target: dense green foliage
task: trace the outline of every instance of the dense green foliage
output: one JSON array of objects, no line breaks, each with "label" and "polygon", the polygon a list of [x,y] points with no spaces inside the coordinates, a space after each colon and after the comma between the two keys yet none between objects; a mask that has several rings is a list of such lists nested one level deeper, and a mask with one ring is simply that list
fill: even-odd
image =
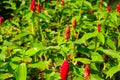
[{"label": "dense green foliage", "polygon": [[[120,70],[120,17],[120,13],[116,11],[117,4],[112,4],[108,12],[108,5],[109,7],[108,1],[90,0],[64,0],[66,3],[61,5],[61,0],[58,1],[52,0],[36,0],[36,10],[34,11],[30,10],[31,0],[0,0],[0,14],[3,18],[3,22],[0,26],[0,80],[56,80],[60,80],[60,73],[59,68],[65,59],[69,60],[69,69],[68,80],[84,80],[84,68],[85,64],[89,64],[90,68],[90,80],[119,80]],[[70,39],[66,41],[65,35],[65,31],[68,24],[70,27]],[[39,1],[41,5],[41,13],[37,12],[37,5]],[[76,18],[76,27],[72,27],[73,22]]]}]

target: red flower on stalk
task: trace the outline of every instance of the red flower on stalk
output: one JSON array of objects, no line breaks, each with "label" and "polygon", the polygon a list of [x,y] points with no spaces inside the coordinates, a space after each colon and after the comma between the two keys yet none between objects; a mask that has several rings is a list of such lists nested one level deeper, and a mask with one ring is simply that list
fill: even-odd
[{"label": "red flower on stalk", "polygon": [[31,4],[30,5],[30,10],[35,11],[35,0],[32,0]]},{"label": "red flower on stalk", "polygon": [[72,23],[72,27],[75,28],[76,28],[76,19],[74,19],[74,21]]},{"label": "red flower on stalk", "polygon": [[101,24],[98,24],[97,27],[98,32],[100,32],[101,28]]},{"label": "red flower on stalk", "polygon": [[69,71],[69,64],[68,60],[64,60],[64,61],[60,68],[60,76],[62,80],[67,80],[68,75]]},{"label": "red flower on stalk", "polygon": [[43,6],[41,9],[41,10],[45,10]]},{"label": "red flower on stalk", "polygon": [[41,8],[40,3],[39,1],[37,8],[37,12],[40,13],[41,12]]},{"label": "red flower on stalk", "polygon": [[93,12],[91,8],[90,10],[90,14],[94,13]]},{"label": "red flower on stalk", "polygon": [[3,21],[3,17],[0,17],[0,25],[1,25]]},{"label": "red flower on stalk", "polygon": [[107,6],[109,7],[107,8],[109,13],[111,10],[111,6]]},{"label": "red flower on stalk", "polygon": [[67,26],[65,31],[64,36],[66,40],[67,41],[68,41],[70,37],[70,26]]},{"label": "red flower on stalk", "polygon": [[61,4],[63,8],[65,4],[64,0],[62,0],[62,3]]},{"label": "red flower on stalk", "polygon": [[120,15],[120,3],[119,3],[116,8],[116,10]]},{"label": "red flower on stalk", "polygon": [[84,72],[84,80],[88,80],[90,75],[90,68],[88,64],[86,64]]}]

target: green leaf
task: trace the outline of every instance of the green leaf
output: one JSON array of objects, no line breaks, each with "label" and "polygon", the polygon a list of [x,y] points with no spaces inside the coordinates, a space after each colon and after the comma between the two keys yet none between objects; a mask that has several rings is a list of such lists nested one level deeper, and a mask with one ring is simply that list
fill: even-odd
[{"label": "green leaf", "polygon": [[0,76],[0,80],[4,80],[8,78],[13,77],[13,74],[7,73],[1,73]]},{"label": "green leaf", "polygon": [[43,70],[44,70],[48,67],[49,63],[48,61],[40,61],[38,62],[29,64],[28,67],[33,68],[37,68]]},{"label": "green leaf", "polygon": [[29,56],[33,56],[35,54],[40,50],[42,49],[35,47],[33,48],[32,48],[26,51],[25,54],[25,55]]},{"label": "green leaf", "polygon": [[99,32],[97,36],[99,40],[103,45],[105,41],[105,40],[104,36],[100,31],[100,34]]},{"label": "green leaf", "polygon": [[27,74],[27,68],[25,63],[21,63],[18,67],[16,71],[16,77],[15,75],[16,80],[26,80]]},{"label": "green leaf", "polygon": [[76,44],[80,44],[85,43],[85,41],[96,36],[96,34],[94,33],[85,33],[82,38],[75,41]]},{"label": "green leaf", "polygon": [[115,66],[111,67],[107,72],[106,71],[107,77],[112,77],[116,72],[120,71],[120,66]]},{"label": "green leaf", "polygon": [[106,44],[110,46],[110,48],[113,48],[111,49],[116,50],[116,47],[114,42],[108,37],[107,38]]},{"label": "green leaf", "polygon": [[85,64],[90,64],[91,62],[92,61],[86,58],[76,58],[73,60],[78,61],[79,61]]},{"label": "green leaf", "polygon": [[92,61],[95,62],[103,62],[103,58],[100,54],[93,52],[91,55]]},{"label": "green leaf", "polygon": [[108,55],[109,55],[114,58],[120,58],[120,54],[116,51],[112,50],[100,49],[99,50],[101,51]]}]

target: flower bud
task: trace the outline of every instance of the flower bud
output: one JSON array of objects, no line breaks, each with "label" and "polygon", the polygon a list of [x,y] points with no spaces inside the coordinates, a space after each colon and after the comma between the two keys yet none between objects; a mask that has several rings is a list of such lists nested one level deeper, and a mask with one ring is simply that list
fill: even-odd
[{"label": "flower bud", "polygon": [[109,7],[107,8],[109,13],[111,10],[111,6],[107,6]]},{"label": "flower bud", "polygon": [[65,31],[64,36],[66,40],[67,41],[68,41],[70,37],[70,26],[67,26]]},{"label": "flower bud", "polygon": [[118,4],[116,8],[116,10],[118,13],[119,15],[120,13],[120,4]]},{"label": "flower bud", "polygon": [[3,21],[3,17],[0,17],[0,25],[1,25]]},{"label": "flower bud", "polygon": [[101,24],[98,24],[97,27],[98,32],[100,32],[101,28]]},{"label": "flower bud", "polygon": [[31,4],[30,5],[30,10],[35,11],[35,0],[32,0]]},{"label": "flower bud", "polygon": [[74,19],[74,21],[72,23],[72,27],[75,28],[76,28],[76,19]]},{"label": "flower bud", "polygon": [[64,61],[60,68],[60,76],[62,80],[67,80],[68,75],[69,71],[69,64],[68,60],[64,60]]},{"label": "flower bud", "polygon": [[90,14],[94,13],[93,12],[91,8],[90,10]]},{"label": "flower bud", "polygon": [[62,0],[62,3],[61,4],[63,8],[65,4],[64,0]]},{"label": "flower bud", "polygon": [[90,68],[88,64],[86,64],[84,72],[84,80],[88,80],[90,75]]},{"label": "flower bud", "polygon": [[41,8],[40,3],[38,3],[37,10],[38,14],[39,13],[41,12]]}]

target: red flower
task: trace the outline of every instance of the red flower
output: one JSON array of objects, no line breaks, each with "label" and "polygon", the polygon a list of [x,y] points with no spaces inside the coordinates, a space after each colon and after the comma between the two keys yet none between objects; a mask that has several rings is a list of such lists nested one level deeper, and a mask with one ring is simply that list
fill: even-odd
[{"label": "red flower", "polygon": [[91,8],[90,10],[90,14],[94,13],[93,12]]},{"label": "red flower", "polygon": [[76,26],[76,19],[74,19],[74,21],[72,23],[72,27],[75,28]]},{"label": "red flower", "polygon": [[43,6],[41,10],[45,10]]},{"label": "red flower", "polygon": [[65,36],[66,41],[68,41],[70,37],[70,26],[67,26],[67,27],[65,31],[64,38]]},{"label": "red flower", "polygon": [[38,3],[37,10],[38,14],[39,13],[41,12],[41,8],[40,3]]},{"label": "red flower", "polygon": [[35,0],[32,0],[31,4],[30,5],[30,10],[35,11]]},{"label": "red flower", "polygon": [[107,6],[109,7],[107,8],[109,13],[111,10],[111,6]]},{"label": "red flower", "polygon": [[116,10],[119,14],[120,12],[120,4],[118,4],[116,8]]},{"label": "red flower", "polygon": [[2,24],[3,18],[4,17],[0,17],[0,26]]},{"label": "red flower", "polygon": [[69,64],[68,60],[64,60],[64,61],[60,68],[60,76],[62,80],[67,80],[68,75],[69,71]]},{"label": "red flower", "polygon": [[62,0],[62,3],[61,4],[63,8],[65,4],[64,0]]},{"label": "red flower", "polygon": [[90,75],[90,68],[88,64],[86,64],[84,72],[84,80],[88,80],[88,79]]},{"label": "red flower", "polygon": [[100,32],[101,28],[101,24],[98,24],[97,27],[98,32]]}]

